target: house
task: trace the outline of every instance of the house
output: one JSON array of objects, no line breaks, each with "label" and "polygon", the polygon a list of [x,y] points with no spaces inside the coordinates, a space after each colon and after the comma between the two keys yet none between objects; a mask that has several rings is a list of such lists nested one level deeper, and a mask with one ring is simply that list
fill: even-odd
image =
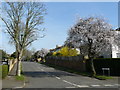
[{"label": "house", "polygon": [[[120,58],[120,46],[119,46],[114,42],[114,38],[111,38],[111,48],[110,49],[106,51],[101,51],[104,53],[101,53],[101,57],[102,56],[105,58]],[[116,35],[120,34],[120,28],[119,28],[114,31]]]},{"label": "house", "polygon": [[[120,58],[120,46],[118,46],[118,45],[114,43],[114,40],[112,43],[112,58]],[[116,28],[116,32],[115,30],[116,34],[120,34],[120,28],[118,28],[117,30]]]}]

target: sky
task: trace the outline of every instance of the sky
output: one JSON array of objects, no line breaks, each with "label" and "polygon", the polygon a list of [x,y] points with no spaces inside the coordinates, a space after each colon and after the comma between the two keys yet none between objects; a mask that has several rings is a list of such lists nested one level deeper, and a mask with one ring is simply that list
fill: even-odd
[{"label": "sky", "polygon": [[[72,27],[76,22],[78,17],[83,18],[91,16],[101,16],[105,18],[108,22],[108,23],[112,24],[113,28],[117,28],[118,24],[118,2],[45,2],[44,4],[46,5],[47,13],[44,18],[44,24],[41,26],[45,28],[45,30],[44,32],[46,36],[43,38],[41,38],[33,43],[32,45],[27,48],[29,49],[40,50],[42,48],[51,49],[56,47],[56,45],[63,45],[67,37],[67,33],[70,27]],[[0,43],[0,48],[1,48],[6,51],[6,52],[10,54],[15,51],[14,46],[8,43],[9,41],[9,36],[1,31],[0,32],[0,41],[2,41],[1,45]],[[2,34],[2,38],[1,36]]]}]

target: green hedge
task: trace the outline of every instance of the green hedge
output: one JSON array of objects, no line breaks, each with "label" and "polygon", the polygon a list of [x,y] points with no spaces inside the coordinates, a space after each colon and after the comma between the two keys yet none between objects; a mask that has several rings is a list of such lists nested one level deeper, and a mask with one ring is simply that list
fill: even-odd
[{"label": "green hedge", "polygon": [[8,65],[2,65],[2,79],[4,79],[8,74]]},{"label": "green hedge", "polygon": [[[120,76],[120,69],[119,71],[120,67],[120,58],[98,58],[100,59],[95,59],[94,62],[95,69],[98,75],[99,74],[103,74],[102,68],[110,68],[110,75],[114,75],[112,76],[116,75],[114,76]],[[90,71],[89,62],[89,61],[88,59],[86,65],[87,71]],[[104,72],[107,74],[107,71]]]},{"label": "green hedge", "polygon": [[2,77],[2,65],[0,65],[0,80]]}]

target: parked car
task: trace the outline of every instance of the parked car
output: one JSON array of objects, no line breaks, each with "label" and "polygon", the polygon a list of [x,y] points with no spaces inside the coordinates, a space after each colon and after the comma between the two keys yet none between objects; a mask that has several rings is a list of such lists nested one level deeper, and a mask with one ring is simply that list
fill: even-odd
[{"label": "parked car", "polygon": [[8,61],[2,61],[2,65],[8,65]]}]

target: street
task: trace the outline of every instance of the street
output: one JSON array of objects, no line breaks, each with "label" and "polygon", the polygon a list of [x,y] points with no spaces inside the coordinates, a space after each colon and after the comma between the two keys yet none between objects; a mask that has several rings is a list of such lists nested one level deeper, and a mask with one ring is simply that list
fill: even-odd
[{"label": "street", "polygon": [[53,68],[47,66],[34,62],[22,62],[23,70],[23,72],[26,78],[25,84],[24,88],[118,88],[119,84],[118,83],[118,79],[116,78],[111,79],[107,80],[100,80],[93,78],[88,77],[74,74],[63,71],[57,70]]}]

